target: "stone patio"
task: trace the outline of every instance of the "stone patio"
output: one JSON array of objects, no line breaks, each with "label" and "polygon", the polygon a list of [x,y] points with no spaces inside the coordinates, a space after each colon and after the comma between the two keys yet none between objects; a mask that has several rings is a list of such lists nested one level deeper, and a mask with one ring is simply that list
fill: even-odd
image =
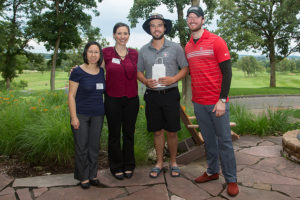
[{"label": "stone patio", "polygon": [[71,199],[82,200],[88,199],[113,200],[199,200],[203,199],[218,200],[227,199],[254,200],[283,200],[287,199],[300,200],[300,164],[291,161],[281,156],[281,137],[269,137],[241,136],[240,139],[234,142],[234,147],[236,156],[238,173],[238,181],[240,192],[238,196],[233,198],[227,195],[226,190],[226,184],[222,176],[217,180],[206,183],[196,184],[193,180],[204,172],[207,166],[204,157],[198,160],[185,166],[180,166],[183,176],[176,178],[171,177],[166,163],[164,172],[157,179],[153,179],[148,176],[151,166],[138,167],[132,179],[119,181],[112,177],[109,170],[103,170],[98,172],[98,177],[102,185],[101,187],[92,187],[87,190],[82,190],[77,184],[79,182],[73,179],[73,174],[66,174],[14,179],[0,174],[0,200],[67,200]]}]

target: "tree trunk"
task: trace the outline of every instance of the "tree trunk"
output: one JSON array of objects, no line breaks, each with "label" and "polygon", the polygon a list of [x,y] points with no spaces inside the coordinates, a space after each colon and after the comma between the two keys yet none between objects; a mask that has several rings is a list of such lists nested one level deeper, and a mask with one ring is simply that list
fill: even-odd
[{"label": "tree trunk", "polygon": [[56,64],[58,52],[60,44],[61,39],[62,27],[59,29],[58,36],[58,37],[56,41],[54,52],[52,60],[52,64],[51,73],[50,82],[51,90],[54,91],[55,89],[55,76]]},{"label": "tree trunk", "polygon": [[9,78],[6,78],[6,88],[7,90],[10,89],[10,84],[11,82]]},{"label": "tree trunk", "polygon": [[182,47],[183,48],[184,48],[186,44],[185,37],[185,24],[183,11],[183,7],[181,3],[178,3],[176,0],[175,4],[176,3],[177,12],[179,28],[179,35],[180,43]]},{"label": "tree trunk", "polygon": [[[192,103],[191,99],[192,99],[191,79],[191,78],[189,74],[182,79],[182,95],[183,103],[188,106],[190,106]],[[185,44],[186,46],[185,41],[185,40],[183,36],[185,34],[181,34],[182,31],[184,31],[183,27],[182,29],[179,29],[180,41],[180,42],[184,49]],[[182,16],[182,18],[181,18],[183,21],[183,9],[178,9],[180,8],[176,3],[177,8],[178,20],[180,23],[180,16]],[[191,0],[191,5],[194,6],[199,6],[200,2],[200,0]],[[183,39],[184,42],[182,42],[182,39]],[[181,37],[182,35],[182,38]]]},{"label": "tree trunk", "polygon": [[276,86],[276,63],[274,57],[272,59],[270,54],[270,88],[275,88]]},{"label": "tree trunk", "polygon": [[270,88],[275,88],[276,86],[276,64],[275,53],[274,40],[275,39],[271,40],[270,45],[270,52],[269,56],[270,62]]},{"label": "tree trunk", "polygon": [[7,47],[7,51],[5,54],[4,68],[2,72],[4,78],[6,83],[6,89],[9,89],[10,87],[11,80],[13,79],[13,74],[12,70],[15,70],[15,65],[12,64],[13,57],[15,56],[16,42],[17,22],[16,24],[17,8],[18,8],[17,3],[16,1],[13,1],[13,16],[10,22],[11,22],[11,25],[9,27],[9,38]]},{"label": "tree trunk", "polygon": [[[182,3],[181,5],[180,1],[175,1],[177,10],[178,21],[179,25],[179,35],[180,43],[183,49],[184,49],[186,44],[185,37],[185,26],[183,8]],[[182,80],[182,94],[183,104],[187,105],[187,106],[191,105],[191,98],[192,94],[191,89],[191,80],[190,75],[186,75]]]},{"label": "tree trunk", "polygon": [[191,78],[189,74],[185,76],[186,77],[182,79],[182,95],[183,103],[187,106],[193,105],[192,104],[192,95],[191,82]]},{"label": "tree trunk", "polygon": [[192,7],[193,6],[199,6],[200,2],[200,0],[191,0]]}]

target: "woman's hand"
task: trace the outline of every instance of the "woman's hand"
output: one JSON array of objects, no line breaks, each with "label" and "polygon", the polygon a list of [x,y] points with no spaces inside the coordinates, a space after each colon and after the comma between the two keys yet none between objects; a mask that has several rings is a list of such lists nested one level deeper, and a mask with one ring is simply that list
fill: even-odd
[{"label": "woman's hand", "polygon": [[72,125],[74,129],[79,129],[79,125],[80,125],[79,121],[77,117],[73,117],[75,118],[71,118],[71,125]]}]

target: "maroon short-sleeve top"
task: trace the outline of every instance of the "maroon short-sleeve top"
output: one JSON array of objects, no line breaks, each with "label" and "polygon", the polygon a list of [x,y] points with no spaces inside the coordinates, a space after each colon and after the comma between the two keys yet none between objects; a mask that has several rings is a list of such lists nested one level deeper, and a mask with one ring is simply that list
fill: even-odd
[{"label": "maroon short-sleeve top", "polygon": [[137,66],[138,52],[134,49],[128,48],[128,53],[124,59],[122,60],[116,52],[114,47],[108,47],[103,49],[103,56],[105,61],[106,77],[106,92],[109,96],[114,97],[126,97],[130,98],[138,96],[137,73]]}]

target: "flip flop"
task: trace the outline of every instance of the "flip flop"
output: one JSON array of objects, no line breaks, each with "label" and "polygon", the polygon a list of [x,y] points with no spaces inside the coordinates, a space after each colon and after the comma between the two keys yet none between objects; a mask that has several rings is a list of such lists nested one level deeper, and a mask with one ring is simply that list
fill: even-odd
[{"label": "flip flop", "polygon": [[[157,178],[160,174],[162,170],[162,169],[158,167],[153,167],[155,168],[152,168],[149,174],[150,177],[153,178]],[[156,175],[152,175],[151,173],[153,172],[157,174]]]},{"label": "flip flop", "polygon": [[[173,177],[179,177],[180,175],[180,169],[176,166],[170,166],[170,175]],[[177,172],[179,174],[174,175],[173,172]]]}]

